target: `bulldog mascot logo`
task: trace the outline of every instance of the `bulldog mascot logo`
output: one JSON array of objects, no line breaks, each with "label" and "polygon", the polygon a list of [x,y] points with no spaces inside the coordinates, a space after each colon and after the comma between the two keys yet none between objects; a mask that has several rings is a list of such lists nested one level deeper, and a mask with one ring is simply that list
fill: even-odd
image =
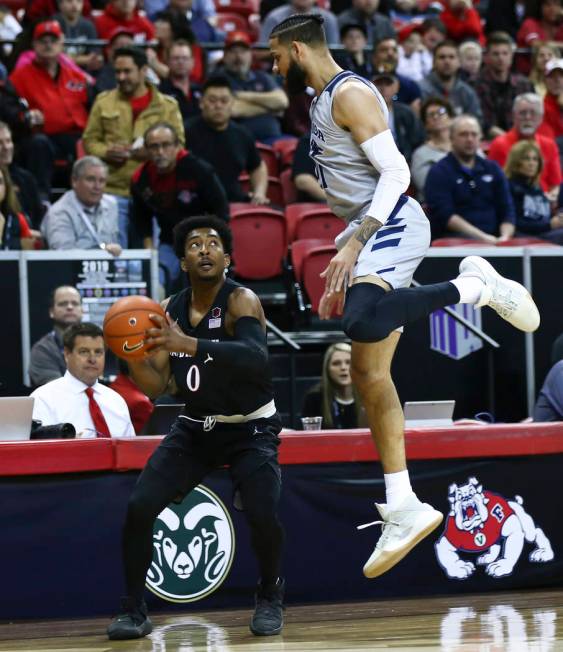
[{"label": "bulldog mascot logo", "polygon": [[199,485],[179,504],[172,504],[164,509],[156,519],[153,531],[153,559],[147,575],[146,584],[147,588],[160,597],[171,602],[189,602],[201,599],[216,590],[227,576],[233,560],[235,546],[234,531],[231,519],[227,510],[219,498],[206,487]]},{"label": "bulldog mascot logo", "polygon": [[529,561],[536,563],[552,561],[554,555],[550,542],[542,530],[536,526],[531,516],[524,510],[522,497],[518,496],[513,500],[507,500],[501,496],[483,488],[475,477],[471,477],[465,485],[452,484],[449,488],[448,497],[450,504],[450,511],[446,520],[444,533],[435,545],[438,562],[449,578],[462,580],[468,578],[475,572],[476,566],[474,562],[463,559],[459,553],[472,553],[478,555],[475,561],[477,565],[485,566],[485,573],[494,578],[510,575],[524,548],[524,541],[535,545],[529,556]]}]

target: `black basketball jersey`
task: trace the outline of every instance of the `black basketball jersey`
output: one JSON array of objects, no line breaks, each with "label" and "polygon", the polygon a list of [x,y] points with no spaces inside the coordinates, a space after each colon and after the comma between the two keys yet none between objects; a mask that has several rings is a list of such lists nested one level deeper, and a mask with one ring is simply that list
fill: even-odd
[{"label": "black basketball jersey", "polygon": [[[221,415],[249,414],[273,400],[273,390],[269,365],[252,374],[242,374],[215,361],[212,355],[197,353],[193,357],[183,353],[170,352],[171,369],[177,385],[186,401],[186,413],[191,416],[198,417]],[[216,341],[231,341],[235,339],[226,332],[225,323],[229,296],[240,285],[227,278],[219,291],[209,311],[195,328],[190,324],[189,317],[191,297],[191,287],[171,296],[166,310],[177,322],[184,333],[195,338]]]}]

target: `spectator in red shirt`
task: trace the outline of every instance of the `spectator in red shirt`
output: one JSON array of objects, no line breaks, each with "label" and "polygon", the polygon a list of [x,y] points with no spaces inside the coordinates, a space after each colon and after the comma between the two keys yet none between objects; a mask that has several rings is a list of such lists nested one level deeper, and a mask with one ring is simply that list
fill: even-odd
[{"label": "spectator in red shirt", "polygon": [[479,41],[481,45],[485,45],[485,39],[479,13],[473,8],[471,0],[448,0],[446,9],[440,15],[440,19],[445,26],[449,38],[459,43],[464,40],[471,39]]},{"label": "spectator in red shirt", "polygon": [[70,162],[74,159],[76,143],[86,125],[88,118],[87,108],[89,97],[88,78],[86,74],[78,69],[69,67],[61,58],[63,47],[63,34],[59,23],[53,20],[40,23],[35,27],[33,34],[33,48],[35,57],[32,61],[17,68],[10,77],[12,83],[18,95],[26,100],[35,117],[34,126],[40,128],[48,136],[50,149],[42,148],[35,159],[30,161],[30,171],[36,176],[41,192],[49,191],[55,159],[65,159]]},{"label": "spectator in red shirt", "polygon": [[505,134],[494,139],[490,147],[488,157],[504,167],[510,150],[515,143],[521,140],[535,140],[541,151],[544,163],[540,179],[540,184],[544,192],[548,194],[550,200],[555,201],[559,193],[559,189],[562,179],[558,148],[553,140],[537,133],[544,114],[542,99],[534,93],[526,93],[516,97],[514,101],[513,110],[514,127]]},{"label": "spectator in red shirt", "polygon": [[546,65],[544,82],[545,81],[547,92],[544,98],[544,117],[540,130],[542,135],[549,136],[556,138],[563,136],[563,59],[551,59]]},{"label": "spectator in red shirt", "polygon": [[125,401],[129,410],[132,424],[137,435],[141,434],[151,415],[154,410],[154,405],[150,399],[139,388],[130,376],[127,362],[118,358],[118,368],[119,372],[114,381],[110,384],[110,388],[117,392]]},{"label": "spectator in red shirt", "polygon": [[106,6],[103,14],[96,18],[95,23],[99,38],[104,39],[109,39],[117,27],[123,27],[133,31],[137,41],[149,41],[154,39],[155,35],[155,29],[151,22],[145,17],[139,14],[137,7],[137,0],[111,0]]},{"label": "spectator in red shirt", "polygon": [[517,36],[517,44],[521,47],[531,47],[535,41],[554,42],[563,43],[563,18],[562,13],[561,0],[539,0],[536,2],[526,3],[529,5],[526,13],[526,17],[519,30]]}]

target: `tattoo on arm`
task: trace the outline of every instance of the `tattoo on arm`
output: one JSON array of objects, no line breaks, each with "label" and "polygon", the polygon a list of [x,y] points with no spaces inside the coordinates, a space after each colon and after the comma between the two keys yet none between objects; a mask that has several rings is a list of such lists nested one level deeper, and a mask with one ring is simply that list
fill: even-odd
[{"label": "tattoo on arm", "polygon": [[355,239],[363,245],[365,245],[370,238],[375,232],[379,230],[383,224],[373,218],[366,216],[363,220],[358,228],[354,234]]}]

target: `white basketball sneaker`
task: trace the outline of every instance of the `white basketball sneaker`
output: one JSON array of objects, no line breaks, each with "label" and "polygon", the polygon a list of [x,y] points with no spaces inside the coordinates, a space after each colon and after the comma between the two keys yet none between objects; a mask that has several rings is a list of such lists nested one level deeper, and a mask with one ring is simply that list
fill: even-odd
[{"label": "white basketball sneaker", "polygon": [[385,504],[375,504],[383,520],[362,525],[357,528],[361,529],[378,524],[382,524],[382,533],[372,554],[365,564],[363,569],[364,575],[368,578],[375,578],[387,571],[405,557],[411,549],[434,530],[443,521],[443,514],[436,510],[428,504],[420,502],[414,493],[404,500],[399,509],[389,512]]},{"label": "white basketball sneaker", "polygon": [[517,282],[501,276],[488,261],[478,256],[468,256],[461,261],[459,269],[461,277],[468,276],[473,276],[481,279],[485,284],[476,307],[487,305],[492,308],[501,317],[520,330],[527,332],[534,332],[540,325],[540,316],[537,307],[531,296],[524,286]]}]

